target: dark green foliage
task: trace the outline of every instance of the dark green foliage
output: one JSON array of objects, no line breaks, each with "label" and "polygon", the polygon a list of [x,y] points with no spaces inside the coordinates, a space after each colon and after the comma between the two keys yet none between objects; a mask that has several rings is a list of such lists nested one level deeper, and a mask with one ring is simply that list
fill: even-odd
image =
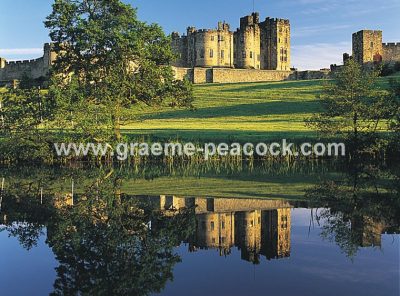
[{"label": "dark green foliage", "polygon": [[0,111],[2,140],[0,143],[0,149],[2,152],[2,159],[9,160],[34,161],[46,161],[52,159],[51,142],[49,134],[41,128],[53,120],[53,116],[56,106],[54,101],[49,97],[43,94],[39,89],[32,88],[30,89],[20,89],[10,90],[2,94],[2,107]]},{"label": "dark green foliage", "polygon": [[395,72],[399,72],[400,70],[400,62],[396,62],[394,65],[394,68]]},{"label": "dark green foliage", "polygon": [[363,70],[354,60],[349,60],[338,73],[333,82],[326,85],[322,99],[322,103],[323,111],[307,120],[308,125],[317,129],[322,133],[342,137],[356,144],[362,142],[362,138],[366,137],[366,141],[371,141],[370,137],[377,132],[387,127],[386,123],[391,121],[395,115],[393,111],[398,109],[399,103],[390,92],[378,89],[376,79],[379,72]]},{"label": "dark green foliage", "polygon": [[[173,99],[178,106],[190,106],[192,98],[192,93],[189,85],[175,82],[173,72],[169,65],[174,56],[170,46],[170,39],[166,37],[160,26],[153,24],[149,25],[137,19],[136,10],[118,0],[81,0],[77,1],[67,0],[56,0],[53,6],[53,11],[48,17],[45,24],[50,31],[50,36],[55,45],[55,50],[58,54],[53,74],[63,78],[63,84],[58,81],[52,88],[60,87],[64,93],[69,94],[68,88],[73,87],[73,92],[80,92],[84,103],[90,109],[90,105],[100,106],[106,111],[114,130],[114,139],[121,140],[120,128],[125,119],[123,110],[137,102],[143,102],[148,105],[156,105],[168,99]],[[76,76],[76,81],[71,85],[70,75]],[[73,100],[64,95],[66,100],[71,102]],[[77,125],[85,124],[81,121],[76,121]]]}]

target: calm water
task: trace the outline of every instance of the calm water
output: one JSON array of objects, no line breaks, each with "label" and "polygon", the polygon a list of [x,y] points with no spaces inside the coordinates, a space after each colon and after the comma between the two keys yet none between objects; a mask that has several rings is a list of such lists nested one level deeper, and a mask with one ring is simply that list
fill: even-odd
[{"label": "calm water", "polygon": [[0,176],[4,183],[1,197],[0,234],[0,295],[160,295],[250,295],[254,294],[289,295],[399,295],[399,236],[400,212],[398,166],[347,166],[328,164],[303,164],[299,166],[276,165],[270,166],[257,165],[245,166],[236,171],[229,166],[168,168],[158,164],[144,175],[142,169],[28,168],[24,170],[4,167]]}]

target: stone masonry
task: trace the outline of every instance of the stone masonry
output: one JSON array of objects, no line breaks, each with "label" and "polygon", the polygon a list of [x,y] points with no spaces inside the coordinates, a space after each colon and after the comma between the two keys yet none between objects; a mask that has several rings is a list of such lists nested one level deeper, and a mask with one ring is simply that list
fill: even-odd
[{"label": "stone masonry", "polygon": [[43,57],[36,59],[32,60],[18,61],[7,62],[4,58],[0,58],[0,82],[9,82],[15,80],[21,80],[23,77],[25,75],[32,79],[45,79],[47,76],[52,64],[56,59],[56,53],[52,49],[52,45],[47,42],[44,46],[44,53]]},{"label": "stone masonry", "polygon": [[374,63],[391,63],[400,61],[400,43],[382,43],[382,31],[376,30],[362,30],[358,32],[353,34],[353,58],[359,63],[364,65]]},{"label": "stone masonry", "polygon": [[213,68],[214,67],[246,69],[279,70],[284,71],[290,71],[291,56],[290,45],[290,20],[267,18],[264,22],[260,22],[259,13],[254,13],[240,19],[240,27],[235,32],[231,32],[228,24],[220,22],[215,30],[197,30],[193,27],[187,28],[187,35],[181,36],[177,32],[172,33],[172,47],[178,56],[173,66],[186,68],[203,67]]}]

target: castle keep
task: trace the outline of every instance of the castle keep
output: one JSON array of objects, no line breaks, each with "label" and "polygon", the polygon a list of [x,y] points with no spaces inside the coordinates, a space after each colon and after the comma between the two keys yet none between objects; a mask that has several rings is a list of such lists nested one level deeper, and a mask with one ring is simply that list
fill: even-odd
[{"label": "castle keep", "polygon": [[266,18],[265,22],[260,22],[259,13],[254,13],[240,19],[240,27],[234,32],[230,31],[230,25],[223,22],[218,23],[217,29],[211,30],[197,30],[193,27],[187,28],[187,35],[181,36],[177,32],[172,33],[172,47],[178,57],[174,64],[177,67],[190,68],[199,67],[212,68],[217,67],[226,68],[271,70],[290,71],[290,24],[289,20]]},{"label": "castle keep", "polygon": [[360,32],[354,33],[352,37],[353,51],[353,57],[357,62],[361,64],[376,63],[384,62],[385,63],[392,63],[400,61],[400,43],[382,43],[382,31],[372,30],[361,30]]}]

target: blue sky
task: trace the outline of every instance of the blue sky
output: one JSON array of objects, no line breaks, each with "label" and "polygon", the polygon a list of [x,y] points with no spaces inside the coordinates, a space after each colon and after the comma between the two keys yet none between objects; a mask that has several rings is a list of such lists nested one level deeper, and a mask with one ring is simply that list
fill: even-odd
[{"label": "blue sky", "polygon": [[[342,52],[351,52],[351,34],[362,29],[376,29],[383,30],[384,42],[400,42],[400,0],[259,0],[255,0],[255,10],[260,12],[261,18],[270,17],[290,18],[292,29],[292,65],[300,69],[316,69],[327,67],[332,63],[341,63]],[[218,21],[227,21],[234,30],[238,26],[240,17],[252,12],[253,8],[252,0],[151,0],[123,0],[138,8],[139,19],[149,22],[158,22],[168,34],[173,31],[185,32],[187,26],[192,25],[198,28],[214,28]],[[44,18],[50,13],[52,0],[0,0],[0,56],[9,60],[28,59],[41,56],[43,43],[49,41],[48,34],[43,24]]]}]

